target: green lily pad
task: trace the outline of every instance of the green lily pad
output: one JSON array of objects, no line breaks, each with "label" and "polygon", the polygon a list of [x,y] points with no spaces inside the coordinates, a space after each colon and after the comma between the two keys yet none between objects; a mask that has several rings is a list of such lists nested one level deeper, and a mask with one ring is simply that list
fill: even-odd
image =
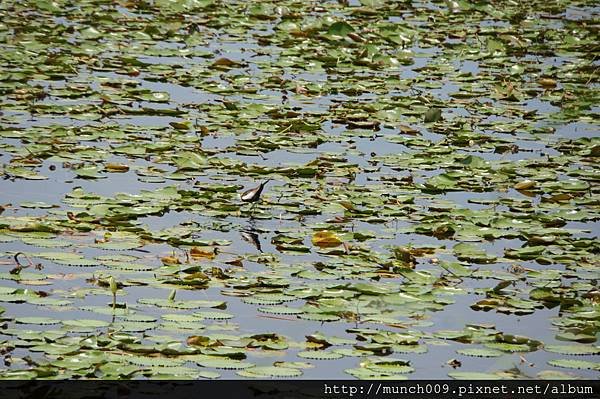
[{"label": "green lily pad", "polygon": [[316,351],[304,351],[298,353],[297,356],[302,358],[316,360],[332,360],[339,359],[344,356],[336,352]]},{"label": "green lily pad", "polygon": [[565,368],[578,369],[587,369],[596,370],[600,371],[600,363],[596,362],[586,361],[582,360],[566,359],[556,359],[552,360],[548,360],[548,364],[552,366]]},{"label": "green lily pad", "polygon": [[548,345],[544,346],[544,350],[549,352],[562,354],[569,355],[596,355],[600,354],[600,349],[599,347],[583,345]]},{"label": "green lily pad", "polygon": [[240,376],[246,378],[286,378],[297,377],[302,375],[302,371],[296,368],[281,367],[269,366],[263,366],[259,367],[255,367],[249,368],[241,371],[235,372]]},{"label": "green lily pad", "polygon": [[465,349],[459,349],[455,351],[459,354],[467,356],[476,357],[499,357],[505,354],[504,352],[498,350],[481,348],[467,348]]},{"label": "green lily pad", "polygon": [[50,318],[46,317],[17,317],[16,319],[15,317],[15,322],[21,324],[29,324],[48,325],[57,324],[61,322],[60,320]]}]

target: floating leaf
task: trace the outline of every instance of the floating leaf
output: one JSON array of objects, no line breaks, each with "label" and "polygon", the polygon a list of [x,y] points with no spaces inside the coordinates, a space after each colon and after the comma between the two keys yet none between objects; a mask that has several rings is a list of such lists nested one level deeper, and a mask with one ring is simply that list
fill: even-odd
[{"label": "floating leaf", "polygon": [[305,351],[297,353],[297,356],[302,358],[316,360],[332,360],[339,359],[343,357],[341,354],[335,352],[317,351]]},{"label": "floating leaf", "polygon": [[297,377],[302,375],[302,371],[298,369],[294,368],[283,367],[267,366],[260,367],[255,367],[247,369],[242,371],[238,371],[237,374],[243,377],[248,378],[286,378]]},{"label": "floating leaf", "polygon": [[243,362],[239,360],[232,359],[226,358],[211,358],[203,360],[197,361],[197,365],[204,367],[216,368],[220,369],[239,370],[246,369],[254,366],[254,364],[250,363]]},{"label": "floating leaf", "polygon": [[15,322],[21,324],[28,324],[49,325],[56,324],[60,323],[60,320],[55,319],[46,317],[17,317],[16,319],[15,317]]},{"label": "floating leaf", "polygon": [[596,370],[600,371],[600,363],[581,360],[567,359],[557,359],[553,360],[548,360],[548,364],[552,366],[559,367],[577,369],[589,369]]},{"label": "floating leaf", "polygon": [[600,354],[600,347],[591,346],[583,345],[546,345],[543,349],[549,352],[562,354],[569,355],[596,355]]},{"label": "floating leaf", "polygon": [[325,230],[326,231],[319,231],[313,234],[311,242],[312,241],[313,245],[323,248],[335,247],[342,244],[342,240],[333,232]]},{"label": "floating leaf", "polygon": [[442,113],[441,109],[437,108],[430,108],[425,112],[424,117],[424,121],[425,123],[436,122],[442,119]]},{"label": "floating leaf", "polygon": [[328,29],[327,34],[331,35],[340,36],[345,36],[349,34],[350,32],[354,32],[354,28],[350,25],[347,23],[343,21],[339,21],[330,25]]},{"label": "floating leaf", "polygon": [[505,353],[501,351],[492,349],[478,348],[468,348],[464,349],[459,349],[455,351],[461,355],[476,357],[498,357],[504,355]]}]

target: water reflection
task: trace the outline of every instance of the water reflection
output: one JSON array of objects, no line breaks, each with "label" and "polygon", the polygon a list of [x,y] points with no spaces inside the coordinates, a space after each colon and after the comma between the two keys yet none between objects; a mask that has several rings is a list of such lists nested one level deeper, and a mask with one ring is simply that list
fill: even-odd
[{"label": "water reflection", "polygon": [[258,251],[262,253],[261,242],[260,244],[259,236],[257,233],[251,230],[241,230],[240,234],[243,240],[249,243],[255,247]]}]

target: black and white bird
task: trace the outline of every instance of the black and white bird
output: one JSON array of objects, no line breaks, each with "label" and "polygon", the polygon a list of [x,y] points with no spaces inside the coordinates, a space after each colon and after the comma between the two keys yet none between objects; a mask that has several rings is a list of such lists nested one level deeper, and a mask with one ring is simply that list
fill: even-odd
[{"label": "black and white bird", "polygon": [[270,180],[271,179],[269,179],[265,181],[260,183],[258,187],[253,188],[246,191],[241,194],[241,199],[243,202],[247,202],[251,203],[256,202],[260,199],[260,196],[265,186]]}]

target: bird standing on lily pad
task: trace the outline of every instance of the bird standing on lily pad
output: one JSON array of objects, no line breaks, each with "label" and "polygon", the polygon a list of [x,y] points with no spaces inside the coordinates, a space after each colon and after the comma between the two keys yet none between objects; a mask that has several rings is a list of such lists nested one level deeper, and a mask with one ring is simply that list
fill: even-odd
[{"label": "bird standing on lily pad", "polygon": [[244,191],[240,196],[241,200],[248,203],[253,203],[251,209],[252,211],[256,204],[260,199],[261,194],[265,186],[271,179],[261,182],[257,187]]}]

